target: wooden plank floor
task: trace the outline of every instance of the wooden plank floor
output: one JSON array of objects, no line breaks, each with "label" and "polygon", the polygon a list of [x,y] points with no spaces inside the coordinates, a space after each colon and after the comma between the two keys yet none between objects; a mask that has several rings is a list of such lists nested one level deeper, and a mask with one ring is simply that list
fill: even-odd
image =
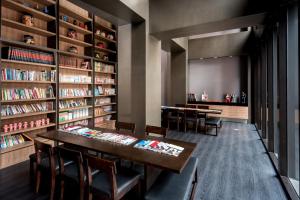
[{"label": "wooden plank floor", "polygon": [[[199,178],[199,182],[196,194],[195,199],[200,200],[283,200],[287,199],[267,154],[254,126],[241,123],[224,122],[222,129],[217,137],[200,134],[190,133],[184,134],[180,132],[171,131],[169,137],[176,139],[198,143],[197,148],[193,154],[199,158],[198,172]],[[212,135],[215,130],[211,130]]]},{"label": "wooden plank floor", "polygon": [[[193,155],[199,157],[199,164],[198,168],[199,176],[199,182],[195,199],[200,200],[285,200],[286,198],[283,190],[258,135],[255,130],[254,126],[240,123],[233,123],[225,122],[220,132],[218,137],[192,133],[186,133],[171,131],[168,137],[176,139],[198,143],[197,148]],[[38,200],[47,199],[47,195],[35,195],[32,190],[29,184],[29,163],[25,162],[0,171],[0,200],[29,200],[36,199]]]}]

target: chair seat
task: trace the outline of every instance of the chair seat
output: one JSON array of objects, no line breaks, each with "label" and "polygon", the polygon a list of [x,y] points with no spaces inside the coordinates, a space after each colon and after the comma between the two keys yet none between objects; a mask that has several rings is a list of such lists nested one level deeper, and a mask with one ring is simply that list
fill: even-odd
[{"label": "chair seat", "polygon": [[[103,195],[109,198],[111,198],[112,194],[111,193],[111,186],[109,180],[109,178],[106,173],[100,172],[99,172],[93,175],[93,177],[92,185],[91,186],[91,190],[96,194]],[[124,190],[128,188],[128,186],[135,182],[139,180],[140,175],[136,172],[128,169],[121,169],[116,175],[117,189],[117,193],[121,193]]]},{"label": "chair seat", "polygon": [[188,162],[186,166],[183,170],[181,174],[178,174],[167,171],[163,171],[155,182],[147,193],[145,197],[145,200],[185,200],[189,199],[190,192],[192,188],[195,172],[197,168],[198,162],[198,158],[192,157],[191,157]]},{"label": "chair seat", "polygon": [[207,118],[205,122],[206,125],[210,125],[219,126],[221,122],[221,119],[219,118]]},{"label": "chair seat", "polygon": [[194,122],[198,121],[198,118],[192,117],[186,117],[185,120],[188,121],[196,121]]},{"label": "chair seat", "polygon": [[168,120],[181,120],[182,118],[183,117],[172,116],[168,116]]}]

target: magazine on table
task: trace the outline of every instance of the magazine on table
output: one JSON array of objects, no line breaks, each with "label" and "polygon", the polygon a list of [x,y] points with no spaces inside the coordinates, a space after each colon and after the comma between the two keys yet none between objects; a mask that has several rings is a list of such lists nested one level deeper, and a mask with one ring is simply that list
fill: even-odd
[{"label": "magazine on table", "polygon": [[135,144],[134,147],[142,149],[149,150],[160,153],[175,156],[179,156],[179,155],[184,149],[184,148],[179,146],[168,143],[163,142],[155,140],[142,140]]},{"label": "magazine on table", "polygon": [[77,135],[79,135],[90,138],[97,139],[110,142],[116,143],[118,144],[129,145],[138,140],[137,139],[137,138],[128,135],[124,135],[116,133],[103,132],[96,130],[91,129],[87,127],[77,126],[70,126],[60,130],[62,131],[70,133]]}]

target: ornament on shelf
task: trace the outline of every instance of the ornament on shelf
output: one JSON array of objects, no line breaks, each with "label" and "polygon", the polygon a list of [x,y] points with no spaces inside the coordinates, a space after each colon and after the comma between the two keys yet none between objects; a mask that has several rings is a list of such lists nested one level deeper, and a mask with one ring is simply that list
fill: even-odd
[{"label": "ornament on shelf", "polygon": [[110,58],[106,55],[103,55],[102,59],[106,61],[110,60],[108,59]]},{"label": "ornament on shelf", "polygon": [[246,100],[248,99],[246,99],[247,97],[247,96],[245,92],[242,92],[241,101],[242,104],[246,104]]},{"label": "ornament on shelf", "polygon": [[106,32],[103,31],[99,34],[103,37],[106,37]]},{"label": "ornament on shelf", "polygon": [[22,122],[19,122],[18,124],[18,128],[19,130],[22,129],[23,125]]},{"label": "ornament on shelf", "polygon": [[102,42],[98,42],[97,45],[98,47],[102,48],[106,48],[104,43]]},{"label": "ornament on shelf", "polygon": [[9,128],[9,125],[5,124],[3,127],[4,133],[7,133]]},{"label": "ornament on shelf", "polygon": [[205,90],[201,96],[201,100],[203,101],[207,101],[208,99],[208,95]]},{"label": "ornament on shelf", "polygon": [[67,37],[74,39],[77,39],[77,34],[76,30],[72,29],[68,29],[67,33]]},{"label": "ornament on shelf", "polygon": [[63,21],[68,22],[69,22],[69,17],[65,15],[61,15],[60,17]]},{"label": "ornament on shelf", "polygon": [[42,10],[43,13],[48,14],[49,14],[49,10],[47,6],[45,6]]},{"label": "ornament on shelf", "polygon": [[32,27],[34,24],[33,20],[34,20],[33,16],[29,14],[24,14],[22,17],[22,23],[27,26]]},{"label": "ornament on shelf", "polygon": [[87,61],[83,61],[85,62],[81,62],[81,68],[84,69],[88,69],[89,65],[89,62]]},{"label": "ornament on shelf", "polygon": [[231,96],[228,94],[226,94],[225,99],[226,104],[227,103],[231,103]]},{"label": "ornament on shelf", "polygon": [[99,53],[95,53],[95,57],[97,58],[101,58],[100,54]]},{"label": "ornament on shelf", "polygon": [[24,35],[24,42],[27,44],[35,44],[34,37],[30,35]]},{"label": "ornament on shelf", "polygon": [[34,128],[35,122],[34,121],[30,121],[30,128]]},{"label": "ornament on shelf", "polygon": [[114,36],[112,34],[108,34],[107,37],[108,39],[113,40],[114,40]]},{"label": "ornament on shelf", "polygon": [[84,28],[85,28],[85,24],[81,22],[79,22],[79,27]]},{"label": "ornament on shelf", "polygon": [[74,25],[78,26],[78,21],[74,19],[73,22]]},{"label": "ornament on shelf", "polygon": [[24,126],[23,124],[24,129],[27,129],[28,127],[28,122],[24,122]]},{"label": "ornament on shelf", "polygon": [[68,48],[68,52],[77,54],[78,52],[78,48],[74,46],[72,46]]}]

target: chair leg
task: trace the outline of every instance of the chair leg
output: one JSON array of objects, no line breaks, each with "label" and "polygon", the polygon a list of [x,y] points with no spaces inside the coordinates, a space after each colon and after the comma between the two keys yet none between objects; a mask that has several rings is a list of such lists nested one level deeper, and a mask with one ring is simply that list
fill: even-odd
[{"label": "chair leg", "polygon": [[60,190],[60,199],[63,200],[64,198],[64,179],[62,176],[61,178],[60,187],[61,185]]},{"label": "chair leg", "polygon": [[38,171],[36,171],[35,176],[35,192],[38,193],[39,191],[40,185],[41,173],[38,169]]},{"label": "chair leg", "polygon": [[216,124],[216,136],[218,136],[218,126]]},{"label": "chair leg", "polygon": [[179,120],[177,120],[177,131],[179,131]]},{"label": "chair leg", "polygon": [[54,199],[55,189],[55,183],[56,181],[55,180],[56,176],[55,178],[56,174],[51,174],[51,180],[50,185],[51,183],[50,190],[50,198],[48,199],[53,200]]},{"label": "chair leg", "polygon": [[195,130],[197,134],[198,132],[198,121],[196,121],[196,127]]}]

